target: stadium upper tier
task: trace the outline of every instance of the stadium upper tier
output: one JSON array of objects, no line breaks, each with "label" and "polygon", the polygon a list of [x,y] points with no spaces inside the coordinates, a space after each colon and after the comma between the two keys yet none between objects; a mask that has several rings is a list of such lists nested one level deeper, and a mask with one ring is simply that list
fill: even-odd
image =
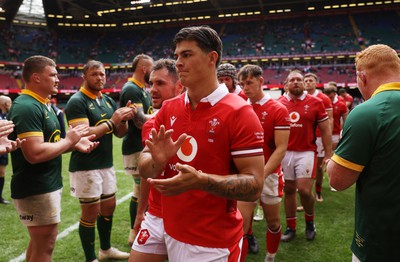
[{"label": "stadium upper tier", "polygon": [[[235,64],[238,69],[246,63],[256,63],[263,67],[265,83],[268,87],[281,86],[289,70],[296,68],[306,72],[311,71],[318,74],[322,83],[334,81],[347,85],[356,82],[353,63],[356,52],[371,44],[384,43],[400,51],[400,26],[399,11],[386,11],[382,12],[343,14],[274,20],[261,20],[243,22],[210,24],[220,35],[224,45],[223,60]],[[90,59],[99,60],[106,64],[108,80],[106,89],[119,90],[131,73],[130,66],[133,57],[140,53],[145,53],[155,58],[173,58],[172,39],[180,27],[155,27],[144,29],[118,31],[94,30],[57,30],[44,27],[37,27],[12,25],[1,29],[0,54],[0,61],[5,61],[6,67],[0,63],[0,89],[20,89],[23,84],[20,78],[20,66],[27,57],[38,54],[52,57],[59,64],[60,81],[60,89],[67,93],[71,90],[77,90],[82,83],[81,66]],[[16,64],[10,68],[7,64]]]},{"label": "stadium upper tier", "polygon": [[[342,14],[331,16],[320,16],[288,19],[255,21],[235,23],[215,24],[209,25],[220,33],[224,46],[223,59],[262,57],[275,56],[293,56],[313,54],[324,55],[335,53],[354,53],[360,50],[365,45],[380,43],[386,43],[398,50],[400,46],[400,24],[399,13],[395,11],[352,14]],[[3,41],[0,42],[0,60],[22,62],[26,58],[34,54],[41,54],[54,58],[58,64],[83,64],[89,59],[96,59],[106,63],[130,63],[135,55],[139,53],[147,53],[156,59],[174,56],[170,40],[180,28],[172,27],[118,31],[56,30],[43,27],[14,26],[2,28],[1,34]]]}]

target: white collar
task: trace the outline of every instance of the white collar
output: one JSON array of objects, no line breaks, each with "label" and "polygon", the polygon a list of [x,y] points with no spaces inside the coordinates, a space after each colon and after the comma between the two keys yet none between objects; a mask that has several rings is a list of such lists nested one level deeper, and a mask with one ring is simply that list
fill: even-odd
[{"label": "white collar", "polygon": [[[299,97],[295,98],[298,100],[304,100],[307,94],[306,92],[302,92],[304,93]],[[284,94],[284,98],[285,96],[289,101],[292,100],[294,100],[290,97],[289,92],[288,92]]]},{"label": "white collar", "polygon": [[[264,94],[264,95],[260,100],[255,103],[256,104],[263,105],[269,101],[269,100],[273,98],[268,94]],[[250,100],[247,101],[251,104]]]},{"label": "white collar", "polygon": [[[217,89],[215,89],[212,93],[205,97],[200,100],[200,102],[208,102],[213,106],[217,103],[224,97],[228,94],[229,94],[229,92],[225,85],[226,84],[220,84]],[[190,102],[188,95],[188,92],[186,92],[185,95],[185,104],[191,103]]]}]

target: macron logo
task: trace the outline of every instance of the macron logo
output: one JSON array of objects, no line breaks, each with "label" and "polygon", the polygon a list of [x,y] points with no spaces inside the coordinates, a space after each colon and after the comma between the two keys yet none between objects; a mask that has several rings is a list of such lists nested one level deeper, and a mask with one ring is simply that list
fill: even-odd
[{"label": "macron logo", "polygon": [[173,126],[177,118],[175,116],[171,116],[170,118],[170,122],[171,128]]}]

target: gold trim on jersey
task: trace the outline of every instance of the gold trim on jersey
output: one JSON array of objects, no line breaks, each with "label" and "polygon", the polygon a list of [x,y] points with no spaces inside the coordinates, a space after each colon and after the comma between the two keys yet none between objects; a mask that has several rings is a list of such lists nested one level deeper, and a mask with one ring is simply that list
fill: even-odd
[{"label": "gold trim on jersey", "polygon": [[355,171],[360,172],[364,169],[364,166],[356,164],[347,160],[342,158],[339,156],[335,154],[332,156],[332,160],[338,164],[342,166]]},{"label": "gold trim on jersey", "polygon": [[380,86],[375,90],[371,97],[372,97],[377,94],[384,91],[392,91],[390,90],[396,91],[400,91],[400,82],[390,82],[392,83],[387,83]]},{"label": "gold trim on jersey", "polygon": [[[94,125],[97,126],[101,124],[107,124],[108,127],[107,121],[109,121],[109,119],[102,119],[100,120]],[[114,130],[113,128],[109,128],[111,129],[105,133],[108,134],[109,134],[113,132]]]},{"label": "gold trim on jersey", "polygon": [[137,80],[133,78],[128,78],[128,81],[135,83],[136,85],[143,89],[145,88],[145,84],[143,84]]},{"label": "gold trim on jersey", "polygon": [[21,92],[21,94],[23,94],[28,95],[32,97],[41,103],[45,105],[51,101],[47,98],[44,98],[39,95],[31,90],[25,89],[24,88]]},{"label": "gold trim on jersey", "polygon": [[89,122],[89,119],[87,118],[77,118],[75,119],[69,120],[68,123],[69,124],[71,125],[78,122],[82,122],[85,121]]},{"label": "gold trim on jersey", "polygon": [[19,134],[16,136],[20,139],[23,139],[29,137],[43,137],[43,132],[37,131],[39,132],[27,132]]},{"label": "gold trim on jersey", "polygon": [[83,93],[85,95],[94,100],[99,97],[100,99],[102,96],[102,94],[100,90],[99,93],[97,96],[85,88],[83,87],[81,87],[79,91]]}]

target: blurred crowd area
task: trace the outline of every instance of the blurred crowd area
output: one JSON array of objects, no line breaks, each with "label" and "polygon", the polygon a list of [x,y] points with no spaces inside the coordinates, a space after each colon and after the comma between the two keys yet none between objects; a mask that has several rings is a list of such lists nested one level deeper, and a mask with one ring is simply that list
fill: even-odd
[{"label": "blurred crowd area", "polygon": [[[395,11],[384,12],[344,14],[275,20],[262,20],[234,23],[209,24],[220,34],[224,45],[223,60],[237,60],[235,64],[238,69],[244,64],[242,60],[247,59],[249,64],[255,61],[264,69],[265,85],[282,85],[289,70],[297,69],[318,74],[322,83],[333,81],[344,83],[355,83],[354,58],[347,54],[353,54],[369,45],[381,43],[387,44],[400,50],[400,23],[399,14]],[[39,54],[53,58],[59,64],[83,64],[92,58],[110,64],[130,64],[134,56],[140,53],[145,53],[156,59],[173,57],[172,38],[181,27],[165,27],[137,28],[128,30],[94,31],[71,29],[67,30],[25,26],[9,25],[1,28],[0,61],[22,62],[29,56]],[[0,68],[1,89],[21,88],[23,84],[20,78],[19,66]],[[66,68],[59,71],[61,89],[78,89],[82,82],[80,68]],[[107,87],[119,89],[131,74],[129,67],[115,67],[107,69],[108,79]],[[309,60],[295,58],[307,56],[314,56]],[[336,59],[340,54],[344,54],[342,59]],[[278,59],[281,57],[289,57],[289,59]],[[264,57],[271,58],[263,62]]]}]

